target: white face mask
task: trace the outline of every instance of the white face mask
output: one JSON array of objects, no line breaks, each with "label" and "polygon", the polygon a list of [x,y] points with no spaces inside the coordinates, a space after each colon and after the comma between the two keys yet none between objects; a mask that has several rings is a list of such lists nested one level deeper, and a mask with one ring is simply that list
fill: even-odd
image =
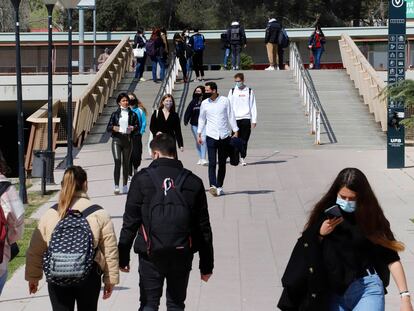
[{"label": "white face mask", "polygon": [[173,104],[172,101],[165,101],[164,103],[164,107],[168,109],[169,110],[170,110]]}]

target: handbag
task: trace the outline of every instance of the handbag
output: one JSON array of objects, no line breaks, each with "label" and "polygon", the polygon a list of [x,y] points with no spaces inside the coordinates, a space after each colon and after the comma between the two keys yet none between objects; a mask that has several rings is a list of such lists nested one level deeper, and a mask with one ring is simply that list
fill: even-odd
[{"label": "handbag", "polygon": [[144,48],[140,48],[136,47],[138,48],[133,49],[133,53],[134,57],[139,58],[143,58],[144,56],[145,51]]},{"label": "handbag", "polygon": [[14,243],[10,245],[10,261],[11,261],[18,255],[20,250],[18,245],[16,244],[18,243]]}]

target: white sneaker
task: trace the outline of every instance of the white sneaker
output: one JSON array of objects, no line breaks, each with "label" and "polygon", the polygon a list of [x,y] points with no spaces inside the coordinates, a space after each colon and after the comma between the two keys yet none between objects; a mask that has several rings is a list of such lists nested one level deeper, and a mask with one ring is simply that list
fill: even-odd
[{"label": "white sneaker", "polygon": [[204,166],[208,166],[208,162],[209,163],[207,160],[203,159],[201,159],[201,165]]},{"label": "white sneaker", "polygon": [[202,165],[202,160],[200,158],[197,163],[197,165]]},{"label": "white sneaker", "polygon": [[224,194],[224,192],[222,187],[218,187],[217,190],[217,196],[225,195]]},{"label": "white sneaker", "polygon": [[127,194],[128,192],[128,186],[126,185],[123,186],[123,191],[122,192],[123,194]]},{"label": "white sneaker", "polygon": [[270,66],[264,69],[267,71],[274,71],[275,69],[275,67],[274,66]]},{"label": "white sneaker", "polygon": [[141,77],[140,80],[141,82],[145,82],[147,80],[145,78]]},{"label": "white sneaker", "polygon": [[243,166],[247,166],[247,163],[246,163],[244,158],[241,158],[240,161],[240,165]]},{"label": "white sneaker", "polygon": [[120,194],[120,190],[119,186],[116,185],[114,188],[114,193],[115,195],[119,195]]},{"label": "white sneaker", "polygon": [[217,196],[218,194],[217,190],[218,190],[215,186],[211,186],[209,190],[210,194],[214,196]]}]

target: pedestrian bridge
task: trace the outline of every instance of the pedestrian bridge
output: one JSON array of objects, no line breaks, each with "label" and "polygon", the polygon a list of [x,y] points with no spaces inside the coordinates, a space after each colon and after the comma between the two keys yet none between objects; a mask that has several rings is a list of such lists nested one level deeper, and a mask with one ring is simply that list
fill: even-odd
[{"label": "pedestrian bridge", "polygon": [[[298,81],[297,71],[245,71],[246,83],[256,92],[258,109],[258,126],[253,132],[250,140],[246,167],[228,167],[224,187],[225,195],[220,197],[208,197],[209,209],[214,238],[215,258],[214,274],[207,284],[200,281],[197,255],[194,261],[186,302],[187,310],[208,311],[274,310],[282,290],[280,281],[294,244],[302,231],[310,210],[326,191],[339,171],[348,166],[358,167],[367,174],[397,237],[406,244],[407,250],[402,256],[409,284],[414,284],[414,247],[412,215],[414,178],[414,152],[407,148],[407,169],[386,171],[385,135],[381,117],[383,103],[378,97],[370,96],[359,82],[368,80],[372,86],[382,80],[365,75],[372,71],[347,68],[347,70],[324,70],[311,72],[313,87],[317,92],[320,121],[320,143],[315,145],[314,120],[310,121],[309,95],[304,96],[311,85]],[[102,205],[110,214],[118,234],[120,230],[126,196],[112,196],[113,158],[110,150],[111,140],[104,132],[110,113],[116,109],[114,98],[120,91],[134,91],[144,103],[150,113],[164,91],[150,79],[149,72],[144,75],[147,81],[136,83],[127,68],[130,47],[126,42],[124,46],[105,68],[96,87],[88,86],[83,96],[76,100],[83,131],[76,128],[78,123],[74,122],[77,142],[82,147],[75,157],[75,164],[84,167],[88,173],[88,193],[94,203]],[[22,268],[7,283],[0,301],[0,310],[50,310],[47,288],[42,280],[37,295],[29,295]],[[121,281],[109,300],[99,300],[99,310],[137,310],[139,301],[138,261],[136,254],[131,254],[131,273],[121,275]],[[197,157],[190,129],[182,126],[185,139],[185,151],[178,156],[185,166],[202,178],[208,188],[207,168],[195,164]],[[182,114],[198,82],[184,83],[162,84],[175,96],[179,113]],[[219,94],[226,95],[233,85],[233,71],[207,71],[205,79],[218,83]],[[398,288],[391,281],[386,298],[386,310],[399,310]],[[40,209],[33,217],[38,217],[57,200],[56,196],[51,202]],[[144,150],[142,168],[150,164],[150,159]],[[63,170],[55,170],[56,183],[60,180]],[[174,82],[176,71],[171,70],[170,75]],[[39,115],[37,122],[44,121],[45,115]],[[147,132],[144,136],[144,146],[148,139]],[[354,76],[360,71],[366,76]],[[111,86],[115,92],[106,92]],[[163,301],[160,310],[166,310]],[[355,51],[352,47],[347,47],[349,52]]]}]

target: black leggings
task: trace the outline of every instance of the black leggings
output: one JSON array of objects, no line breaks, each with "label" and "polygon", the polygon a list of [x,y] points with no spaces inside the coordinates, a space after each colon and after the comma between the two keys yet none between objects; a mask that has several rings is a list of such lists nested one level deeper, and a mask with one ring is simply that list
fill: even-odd
[{"label": "black leggings", "polygon": [[131,151],[131,140],[129,135],[122,135],[120,134],[112,138],[112,152],[115,164],[114,171],[114,185],[119,186],[120,173],[121,167],[122,162],[123,178],[123,186],[127,185],[129,171]]},{"label": "black leggings", "polygon": [[241,158],[245,158],[247,154],[247,147],[248,143],[251,133],[251,120],[249,119],[240,119],[242,120],[237,120],[237,125],[239,128],[239,130],[238,137],[243,140],[243,143],[244,147],[240,154]]},{"label": "black leggings", "polygon": [[77,286],[63,287],[48,282],[48,287],[49,295],[53,311],[73,311],[75,306],[76,301],[78,311],[97,311],[98,300],[101,288],[101,277],[102,273],[97,264],[94,264],[91,273],[82,283]]},{"label": "black leggings", "polygon": [[183,79],[186,79],[187,77],[187,60],[185,56],[181,56],[179,57],[178,57],[181,69],[182,69]]},{"label": "black leggings", "polygon": [[130,168],[129,175],[132,176],[133,174],[133,170],[137,170],[140,165],[141,165],[142,155],[142,136],[143,135],[140,134],[132,136],[132,150],[131,155]]},{"label": "black leggings", "polygon": [[197,51],[199,52],[195,52],[192,59],[193,61],[193,68],[196,74],[196,77],[199,78],[201,73],[201,77],[204,77],[203,58],[203,51]]}]

